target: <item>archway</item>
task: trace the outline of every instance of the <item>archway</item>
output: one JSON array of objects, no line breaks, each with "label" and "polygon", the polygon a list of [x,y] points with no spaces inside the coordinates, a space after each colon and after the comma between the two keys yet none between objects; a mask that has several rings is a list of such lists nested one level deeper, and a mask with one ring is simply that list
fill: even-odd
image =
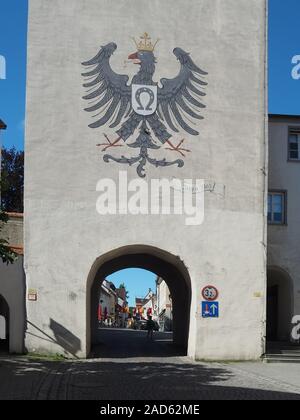
[{"label": "archway", "polygon": [[3,328],[5,337],[2,338],[4,339],[0,339],[0,352],[3,351],[8,352],[9,350],[9,308],[8,304],[2,295],[0,295],[0,318],[1,316],[0,322],[4,324],[2,326]]},{"label": "archway", "polygon": [[98,258],[93,265],[88,278],[87,287],[87,354],[90,354],[91,348],[96,339],[97,329],[97,317],[94,315],[97,313],[99,280],[104,279],[115,272],[128,268],[140,268],[151,271],[166,281],[172,296],[173,304],[173,340],[175,345],[181,347],[186,354],[189,340],[190,310],[191,302],[191,282],[189,274],[184,264],[179,257],[157,248],[143,245],[133,245],[117,249],[106,254]]},{"label": "archway", "polygon": [[291,322],[293,314],[293,285],[292,280],[287,272],[278,267],[269,267],[267,274],[267,341],[269,342],[290,341],[291,326]]}]

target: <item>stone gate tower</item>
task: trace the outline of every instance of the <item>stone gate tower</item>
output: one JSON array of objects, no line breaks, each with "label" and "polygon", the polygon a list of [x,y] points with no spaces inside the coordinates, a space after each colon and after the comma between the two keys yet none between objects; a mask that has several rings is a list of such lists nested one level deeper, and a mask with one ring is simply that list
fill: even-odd
[{"label": "stone gate tower", "polygon": [[[264,352],[266,272],[265,227],[266,166],[266,0],[118,0],[54,0],[50,2],[30,0],[29,17],[26,144],[25,227],[25,269],[28,289],[26,347],[30,351],[67,353],[77,357],[88,356],[93,342],[97,288],[104,277],[119,269],[135,266],[152,270],[167,281],[174,301],[174,341],[187,347],[187,354],[196,359],[257,359]],[[218,288],[219,318],[206,318],[202,310],[202,290],[207,284]],[[172,196],[168,207],[168,182]]]}]

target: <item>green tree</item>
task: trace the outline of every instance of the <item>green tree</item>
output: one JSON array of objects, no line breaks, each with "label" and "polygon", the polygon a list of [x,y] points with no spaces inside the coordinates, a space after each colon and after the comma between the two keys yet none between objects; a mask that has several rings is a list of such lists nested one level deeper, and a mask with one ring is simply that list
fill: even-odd
[{"label": "green tree", "polygon": [[4,261],[3,262],[3,263],[10,264],[14,263],[17,257],[17,255],[9,248],[8,243],[6,239],[2,238],[1,232],[5,223],[7,223],[8,219],[8,218],[7,214],[0,209],[0,260]]},{"label": "green tree", "polygon": [[1,170],[1,207],[3,211],[8,212],[14,212],[23,213],[24,172],[24,151],[18,151],[14,148],[8,149],[2,149]]}]

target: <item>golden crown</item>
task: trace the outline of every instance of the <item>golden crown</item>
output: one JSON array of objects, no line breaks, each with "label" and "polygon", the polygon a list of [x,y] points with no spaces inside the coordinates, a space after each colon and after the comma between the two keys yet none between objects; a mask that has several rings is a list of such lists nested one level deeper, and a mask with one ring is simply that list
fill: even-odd
[{"label": "golden crown", "polygon": [[135,38],[133,38],[133,39],[138,50],[139,51],[146,51],[153,52],[156,46],[159,41],[159,39],[156,41],[154,45],[152,44],[151,39],[151,38],[148,33],[145,32],[140,38],[140,42],[137,42]]}]

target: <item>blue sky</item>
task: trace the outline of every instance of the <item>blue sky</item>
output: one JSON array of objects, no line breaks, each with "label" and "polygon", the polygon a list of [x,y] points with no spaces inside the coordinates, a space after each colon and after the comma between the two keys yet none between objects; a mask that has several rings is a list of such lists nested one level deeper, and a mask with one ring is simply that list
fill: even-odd
[{"label": "blue sky", "polygon": [[[26,67],[27,0],[1,0],[0,33],[0,56],[5,57],[7,68],[7,80],[0,80],[0,116],[8,125],[7,132],[1,133],[3,142],[6,147],[14,146],[18,149],[23,149],[24,143],[25,95]],[[300,16],[300,0],[269,0],[269,113],[300,115],[300,77],[297,81],[292,78],[292,58],[300,54],[299,28]],[[112,276],[112,280],[118,285],[123,282],[127,284],[132,304],[135,297],[145,295],[149,287],[155,288],[155,276],[151,273],[143,273],[139,270],[131,270],[120,272]]]},{"label": "blue sky", "polygon": [[135,306],[135,297],[145,297],[150,287],[154,292],[156,289],[155,281],[157,277],[156,275],[148,271],[140,269],[128,269],[117,272],[107,278],[114,283],[117,288],[120,284],[125,283],[126,287],[129,292],[129,306]]},{"label": "blue sky", "polygon": [[0,31],[0,55],[5,57],[6,65],[6,80],[0,80],[0,118],[7,124],[8,128],[6,132],[2,133],[3,142],[5,146],[14,146],[19,149],[23,149],[24,139],[25,99],[26,69],[26,46],[27,24],[27,0],[1,0]]},{"label": "blue sky", "polygon": [[293,68],[292,59],[296,55],[300,56],[300,38],[299,34],[300,20],[300,0],[269,0],[269,113],[282,114],[300,115],[300,79],[294,80],[291,74]]}]

